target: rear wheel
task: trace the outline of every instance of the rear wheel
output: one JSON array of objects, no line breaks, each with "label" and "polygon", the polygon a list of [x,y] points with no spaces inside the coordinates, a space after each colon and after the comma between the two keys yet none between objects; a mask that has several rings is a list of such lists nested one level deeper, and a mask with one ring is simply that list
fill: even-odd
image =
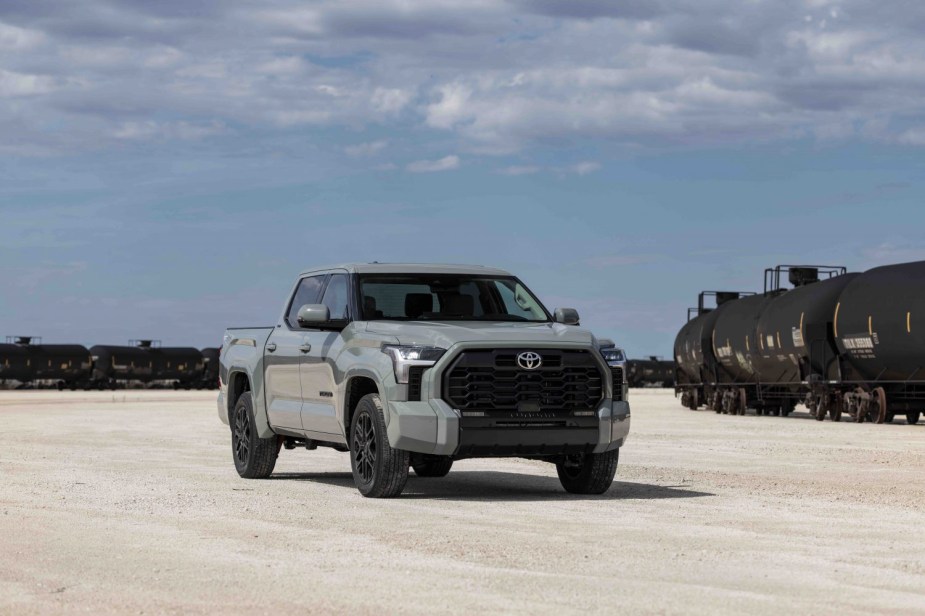
[{"label": "rear wheel", "polygon": [[602,494],[607,491],[613,482],[618,463],[619,448],[612,451],[598,454],[579,454],[565,457],[556,464],[558,476],[563,487],[567,492],[575,494]]},{"label": "rear wheel", "polygon": [[453,464],[452,458],[445,456],[438,456],[424,455],[421,460],[416,461],[412,465],[413,470],[418,477],[433,477],[437,478],[446,476],[450,471]]},{"label": "rear wheel", "polygon": [[273,471],[278,455],[280,444],[278,437],[260,438],[257,432],[254,417],[252,396],[250,392],[245,392],[237,400],[232,417],[231,425],[232,439],[232,450],[235,467],[239,475],[244,478],[268,478]]},{"label": "rear wheel", "polygon": [[906,419],[908,424],[912,425],[917,424],[921,417],[921,411],[913,411],[906,413]]},{"label": "rear wheel", "polygon": [[363,496],[375,498],[386,498],[398,496],[404,488],[408,478],[409,466],[409,452],[392,448],[388,441],[382,405],[378,394],[370,394],[363,397],[358,404],[351,423],[350,453],[352,471],[357,488]]}]

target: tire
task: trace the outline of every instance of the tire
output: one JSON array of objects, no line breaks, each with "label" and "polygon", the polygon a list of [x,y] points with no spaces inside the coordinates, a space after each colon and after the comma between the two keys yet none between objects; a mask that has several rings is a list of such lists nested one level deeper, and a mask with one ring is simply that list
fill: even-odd
[{"label": "tire", "polygon": [[252,396],[250,392],[244,392],[237,400],[231,417],[232,449],[233,460],[238,473],[242,478],[255,479],[260,479],[269,477],[274,469],[281,443],[277,437],[265,438],[260,438],[257,433],[254,416]]},{"label": "tire", "polygon": [[445,456],[425,456],[420,462],[411,465],[417,477],[431,477],[436,478],[445,477],[451,470],[453,463],[452,458]]},{"label": "tire", "polygon": [[906,413],[906,419],[908,424],[913,425],[917,424],[921,417],[921,411],[913,411]]},{"label": "tire", "polygon": [[577,456],[568,456],[556,464],[558,476],[563,487],[567,492],[575,494],[602,494],[608,490],[612,484],[618,466],[619,448],[612,451],[598,454],[585,454]]},{"label": "tire", "polygon": [[359,491],[364,497],[377,498],[389,498],[397,496],[402,492],[408,479],[410,459],[409,452],[392,448],[388,441],[382,405],[378,394],[367,394],[358,403],[351,422],[350,439],[350,450],[351,466],[356,486]]}]

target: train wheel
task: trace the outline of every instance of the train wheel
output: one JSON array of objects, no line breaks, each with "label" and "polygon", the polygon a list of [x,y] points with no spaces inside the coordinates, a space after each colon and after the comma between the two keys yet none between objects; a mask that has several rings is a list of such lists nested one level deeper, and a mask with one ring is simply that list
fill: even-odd
[{"label": "train wheel", "polygon": [[796,405],[793,401],[788,399],[783,402],[781,408],[781,416],[786,417],[790,415],[794,410]]},{"label": "train wheel", "polygon": [[880,424],[884,423],[888,411],[887,406],[887,400],[885,391],[882,387],[878,387],[873,390],[872,394],[877,403],[876,405],[871,404],[871,411],[868,416],[869,421]]},{"label": "train wheel", "polygon": [[914,411],[906,413],[907,423],[911,425],[917,424],[921,417],[921,411]]},{"label": "train wheel", "polygon": [[829,411],[830,415],[830,419],[834,422],[840,422],[843,411],[843,398],[840,396],[836,396],[833,402]]},{"label": "train wheel", "polygon": [[885,423],[893,423],[893,422],[895,418],[895,414],[893,413],[887,413],[885,417]]},{"label": "train wheel", "polygon": [[822,397],[818,402],[816,406],[816,410],[814,416],[817,421],[823,421],[827,413],[829,403],[826,397]]}]

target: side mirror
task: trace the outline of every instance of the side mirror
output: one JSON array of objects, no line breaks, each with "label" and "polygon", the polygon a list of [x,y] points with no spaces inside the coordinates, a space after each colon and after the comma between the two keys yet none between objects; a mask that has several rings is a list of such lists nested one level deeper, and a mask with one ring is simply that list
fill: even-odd
[{"label": "side mirror", "polygon": [[579,315],[576,309],[570,308],[557,308],[554,312],[554,320],[558,323],[569,325],[579,325]]},{"label": "side mirror", "polygon": [[298,323],[304,327],[318,326],[330,322],[330,315],[328,307],[322,304],[307,304],[300,307],[297,316]]}]

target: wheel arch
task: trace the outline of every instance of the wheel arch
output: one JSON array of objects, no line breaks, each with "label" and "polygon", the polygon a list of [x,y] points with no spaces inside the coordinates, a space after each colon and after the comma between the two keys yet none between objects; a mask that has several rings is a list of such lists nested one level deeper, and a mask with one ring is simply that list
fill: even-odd
[{"label": "wheel arch", "polygon": [[[353,415],[360,400],[365,396],[371,394],[377,394],[382,398],[383,394],[383,390],[372,375],[364,371],[351,374],[347,379],[345,387],[343,410],[344,428],[345,434],[349,434]],[[381,400],[385,405],[385,399]]]},{"label": "wheel arch", "polygon": [[246,372],[242,370],[234,370],[229,373],[227,391],[228,391],[227,400],[227,408],[226,410],[230,426],[231,418],[231,414],[240,396],[244,393],[252,390],[250,379]]}]

